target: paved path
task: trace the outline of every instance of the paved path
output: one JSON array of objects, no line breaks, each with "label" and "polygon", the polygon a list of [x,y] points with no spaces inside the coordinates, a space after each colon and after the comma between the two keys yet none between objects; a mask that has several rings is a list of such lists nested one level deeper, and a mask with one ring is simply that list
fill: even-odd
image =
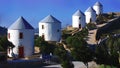
[{"label": "paved path", "polygon": [[[74,61],[73,60],[74,68],[86,68],[86,66],[82,63],[84,62]],[[60,64],[56,65],[52,65],[41,67],[44,68],[62,68]],[[98,68],[98,67],[95,62],[89,62],[88,65],[89,63],[89,68]]]},{"label": "paved path", "polygon": [[105,23],[97,25],[98,28],[103,26],[107,24],[108,23]]},{"label": "paved path", "polygon": [[92,45],[96,44],[96,39],[95,41],[96,33],[97,29],[93,29],[95,30],[89,30],[89,32],[87,42],[88,44]]},{"label": "paved path", "polygon": [[[87,43],[91,45],[97,44],[95,37],[96,39],[96,35],[97,29],[93,29],[95,30],[89,30],[88,39],[87,38]],[[104,23],[104,24],[97,25],[98,29],[99,28],[107,24],[108,23]]]}]

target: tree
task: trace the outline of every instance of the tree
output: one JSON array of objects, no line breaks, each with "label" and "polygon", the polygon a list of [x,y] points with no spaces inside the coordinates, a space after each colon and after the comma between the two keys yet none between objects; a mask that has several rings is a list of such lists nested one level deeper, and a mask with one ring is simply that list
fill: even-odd
[{"label": "tree", "polygon": [[7,49],[8,47],[12,47],[13,49],[14,45],[6,39],[8,38],[6,37],[0,37],[0,51],[5,52],[5,54],[1,55],[0,56],[0,63],[2,61],[6,61],[7,59]]},{"label": "tree", "polygon": [[97,23],[98,24],[102,24],[107,22],[107,18],[105,17],[103,16],[105,15],[101,15],[101,14],[97,16],[96,24]]},{"label": "tree", "polygon": [[75,36],[79,38],[80,37],[82,39],[86,38],[88,36],[88,32],[89,33],[87,28],[83,28],[83,29],[74,35]]},{"label": "tree", "polygon": [[110,56],[111,58],[111,65],[118,66],[119,66],[119,59],[120,55],[119,57],[120,51],[120,44],[119,46],[120,42],[120,40],[119,42],[120,38],[116,36],[117,37],[110,35],[109,35],[108,39],[106,41],[107,48]]},{"label": "tree", "polygon": [[74,68],[74,66],[72,62],[67,60],[66,60],[62,62],[61,66],[64,68]]},{"label": "tree", "polygon": [[37,37],[39,38],[35,39],[35,45],[39,47],[40,49],[40,53],[45,54],[49,54],[54,52],[55,46],[54,44],[50,43],[49,43],[42,38],[41,37]]},{"label": "tree", "polygon": [[96,29],[97,27],[95,23],[91,23],[91,22],[87,24],[87,28],[90,30]]},{"label": "tree", "polygon": [[74,68],[74,66],[71,61],[71,59],[68,53],[65,49],[62,44],[59,44],[55,49],[54,54],[57,55],[60,60],[61,64],[62,67],[65,68]]},{"label": "tree", "polygon": [[70,36],[72,35],[68,33],[72,32],[71,31],[67,31],[67,29],[63,29],[65,30],[62,30],[62,38],[63,40]]},{"label": "tree", "polygon": [[105,46],[101,44],[102,45],[98,45],[96,48],[96,52],[95,50],[96,56],[95,62],[98,64],[104,64],[104,67],[106,68],[106,64],[107,66],[109,62],[109,54],[106,50],[106,47]]},{"label": "tree", "polygon": [[0,48],[1,50],[0,51],[7,51],[8,46],[9,47],[12,47],[13,49],[14,45],[6,39],[8,38],[6,37],[0,37]]},{"label": "tree", "polygon": [[80,43],[77,47],[73,47],[72,51],[71,49],[72,56],[73,56],[75,60],[82,61],[87,67],[88,68],[88,62],[93,60],[94,57],[93,54],[92,50],[88,47],[86,46],[88,45],[80,45]]},{"label": "tree", "polygon": [[[80,61],[82,61],[87,67],[88,68],[88,62],[93,60],[94,56],[92,51],[89,47],[87,43],[84,39],[85,38],[87,34],[84,34],[84,30],[82,33],[82,31],[78,33],[73,36],[71,36],[66,39],[67,44],[71,47],[71,53],[74,59]],[[86,31],[86,33],[87,33],[87,32]]]},{"label": "tree", "polygon": [[96,62],[99,64],[110,65],[112,68],[112,66],[116,66],[119,67],[119,52],[120,54],[119,50],[120,46],[119,45],[120,42],[118,41],[119,39],[120,38],[116,37],[110,35],[107,40],[106,40],[97,46],[96,51]]}]

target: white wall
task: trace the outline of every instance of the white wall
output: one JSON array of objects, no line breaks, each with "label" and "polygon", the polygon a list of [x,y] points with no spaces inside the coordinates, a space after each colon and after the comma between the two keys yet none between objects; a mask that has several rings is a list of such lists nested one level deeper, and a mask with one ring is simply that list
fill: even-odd
[{"label": "white wall", "polygon": [[72,27],[77,28],[79,28],[79,22],[80,24],[79,16],[72,16]]},{"label": "white wall", "polygon": [[[81,15],[81,16],[72,16],[72,25],[74,28],[79,28],[79,24],[81,24],[81,26],[82,28],[85,27],[86,23],[85,23],[85,16]],[[81,18],[80,17],[81,17]],[[79,19],[80,18],[80,19]]]},{"label": "white wall", "polygon": [[[43,36],[41,35],[44,34],[45,41],[60,41],[61,37],[61,23],[57,23],[53,22],[49,23],[41,23],[40,21],[39,26],[39,36]],[[44,25],[44,29],[42,29],[42,25]],[[59,32],[56,31],[59,30]]]},{"label": "white wall", "polygon": [[98,15],[103,13],[103,7],[101,6],[95,6],[97,5],[93,6],[93,8],[96,12],[97,16]]},{"label": "white wall", "polygon": [[[8,28],[8,33],[10,33],[10,39],[7,39],[12,42],[15,46],[13,49],[14,54],[17,55],[18,55],[18,47],[21,45],[25,46],[24,47],[24,56],[26,57],[27,56],[31,56],[34,52],[34,30],[28,29],[29,30],[24,29],[26,30],[9,30]],[[22,32],[23,34],[23,39],[19,39],[19,33]],[[10,55],[9,53],[8,56],[12,57],[11,53]]]},{"label": "white wall", "polygon": [[89,22],[90,24],[90,18],[92,22],[95,22],[96,20],[96,13],[94,12],[85,12],[86,20],[87,25]]}]

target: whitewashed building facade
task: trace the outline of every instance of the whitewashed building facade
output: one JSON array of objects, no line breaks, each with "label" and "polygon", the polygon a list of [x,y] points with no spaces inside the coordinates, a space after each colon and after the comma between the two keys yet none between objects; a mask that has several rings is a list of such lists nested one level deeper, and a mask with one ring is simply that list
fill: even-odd
[{"label": "whitewashed building facade", "polygon": [[86,23],[95,22],[96,20],[96,14],[95,10],[91,7],[89,7],[85,12],[86,19]]},{"label": "whitewashed building facade", "polygon": [[96,12],[97,15],[99,15],[103,13],[103,6],[100,2],[96,2],[93,6],[93,8]]},{"label": "whitewashed building facade", "polygon": [[45,41],[60,41],[61,37],[61,22],[51,15],[48,15],[48,16],[44,18],[44,19],[39,22],[39,37],[40,35],[43,39],[44,38]]},{"label": "whitewashed building facade", "polygon": [[79,10],[78,10],[73,14],[72,19],[72,27],[75,28],[84,28],[86,26],[85,17],[84,13]]},{"label": "whitewashed building facade", "polygon": [[34,52],[34,29],[23,17],[19,17],[21,18],[17,18],[19,19],[15,21],[8,29],[8,40],[14,44],[16,46],[12,49],[13,48],[8,48],[8,56],[11,57],[16,57],[21,58],[31,56]]}]

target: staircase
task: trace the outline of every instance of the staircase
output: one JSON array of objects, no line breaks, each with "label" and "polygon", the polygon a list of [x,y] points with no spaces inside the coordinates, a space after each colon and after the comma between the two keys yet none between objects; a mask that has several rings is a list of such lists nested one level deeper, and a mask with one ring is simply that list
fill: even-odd
[{"label": "staircase", "polygon": [[95,37],[96,37],[96,33],[97,29],[93,29],[95,30],[89,30],[88,38],[87,39],[87,43],[91,45],[93,45],[97,44]]},{"label": "staircase", "polygon": [[[95,38],[96,38],[96,35],[97,29],[93,29],[95,30],[89,30],[88,38],[87,39],[87,43],[91,45],[93,45],[97,44],[97,42]],[[104,23],[102,24],[97,25],[96,24],[97,28],[99,28],[107,24],[108,23]]]}]

